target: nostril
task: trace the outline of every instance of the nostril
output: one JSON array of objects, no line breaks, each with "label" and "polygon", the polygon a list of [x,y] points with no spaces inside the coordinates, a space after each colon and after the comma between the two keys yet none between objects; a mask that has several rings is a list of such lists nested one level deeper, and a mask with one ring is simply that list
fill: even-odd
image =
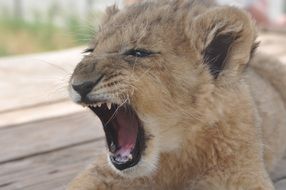
[{"label": "nostril", "polygon": [[90,81],[88,81],[81,84],[77,85],[72,85],[72,88],[82,96],[80,97],[85,97],[90,91],[91,93],[91,91],[95,85],[95,83]]}]

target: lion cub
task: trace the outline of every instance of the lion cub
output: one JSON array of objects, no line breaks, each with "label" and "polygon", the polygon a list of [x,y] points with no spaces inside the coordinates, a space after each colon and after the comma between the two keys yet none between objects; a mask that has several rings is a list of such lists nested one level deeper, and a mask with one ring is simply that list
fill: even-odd
[{"label": "lion cub", "polygon": [[100,29],[86,51],[88,53],[76,67],[70,81],[69,89],[71,97],[75,103],[87,105],[101,119],[106,137],[107,150],[105,154],[98,158],[93,165],[73,180],[67,190],[105,190],[109,189],[120,190],[143,189],[166,190],[270,190],[274,188],[267,172],[272,170],[275,164],[283,154],[286,142],[286,113],[285,109],[286,95],[286,71],[279,62],[274,62],[259,55],[252,56],[256,47],[256,29],[251,19],[245,12],[234,7],[225,6],[221,7],[205,0],[160,0],[142,2],[120,10],[114,6],[107,9],[106,16]]}]

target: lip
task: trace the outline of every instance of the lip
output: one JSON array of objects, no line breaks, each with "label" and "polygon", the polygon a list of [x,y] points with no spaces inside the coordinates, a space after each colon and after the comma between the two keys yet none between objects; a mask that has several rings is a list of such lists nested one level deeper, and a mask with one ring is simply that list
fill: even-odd
[{"label": "lip", "polygon": [[124,170],[136,166],[139,162],[141,158],[143,152],[145,148],[145,141],[144,128],[142,122],[139,118],[136,112],[131,105],[126,103],[122,105],[115,104],[108,101],[104,102],[96,102],[86,105],[98,116],[102,123],[106,138],[107,145],[109,150],[109,157],[111,162],[117,170]]}]

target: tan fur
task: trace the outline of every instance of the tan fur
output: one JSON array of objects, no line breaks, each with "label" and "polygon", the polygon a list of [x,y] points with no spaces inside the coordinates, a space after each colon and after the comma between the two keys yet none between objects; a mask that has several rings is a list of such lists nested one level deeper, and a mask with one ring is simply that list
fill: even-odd
[{"label": "tan fur", "polygon": [[[279,63],[257,54],[248,65],[255,44],[256,32],[253,22],[245,12],[233,7],[218,7],[209,1],[163,0],[161,1],[149,1],[134,5],[120,11],[113,7],[109,11],[99,32],[91,44],[95,51],[83,59],[75,70],[71,80],[72,84],[95,79],[100,72],[109,77],[93,89],[94,98],[102,95],[110,97],[119,104],[127,101],[132,105],[143,122],[147,140],[146,147],[141,160],[137,166],[122,172],[117,171],[108,162],[107,155],[97,158],[93,165],[73,180],[67,189],[72,190],[142,189],[167,190],[273,190],[274,188],[267,172],[271,171],[285,150],[286,118],[285,104],[286,100],[286,69]],[[204,49],[218,36],[230,33],[236,37],[227,53],[226,66],[215,80],[203,60]],[[143,48],[159,53],[146,58],[123,57],[122,53],[131,48]]]}]

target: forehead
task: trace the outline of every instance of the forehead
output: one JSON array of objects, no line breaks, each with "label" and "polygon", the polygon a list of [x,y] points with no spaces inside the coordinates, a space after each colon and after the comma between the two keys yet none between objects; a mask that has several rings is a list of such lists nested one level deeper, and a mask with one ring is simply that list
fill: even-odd
[{"label": "forehead", "polygon": [[183,24],[182,18],[177,17],[183,17],[182,12],[180,14],[169,4],[157,4],[150,2],[145,3],[136,5],[137,6],[132,6],[126,9],[122,10],[113,16],[111,18],[108,22],[103,24],[100,30],[97,34],[95,41],[97,45],[101,47],[105,47],[109,49],[116,46],[129,46],[136,45],[140,43],[141,46],[149,46],[151,45],[156,46],[160,42],[166,41],[166,39],[172,39],[169,37],[174,37],[174,35],[178,35],[183,29]]}]

